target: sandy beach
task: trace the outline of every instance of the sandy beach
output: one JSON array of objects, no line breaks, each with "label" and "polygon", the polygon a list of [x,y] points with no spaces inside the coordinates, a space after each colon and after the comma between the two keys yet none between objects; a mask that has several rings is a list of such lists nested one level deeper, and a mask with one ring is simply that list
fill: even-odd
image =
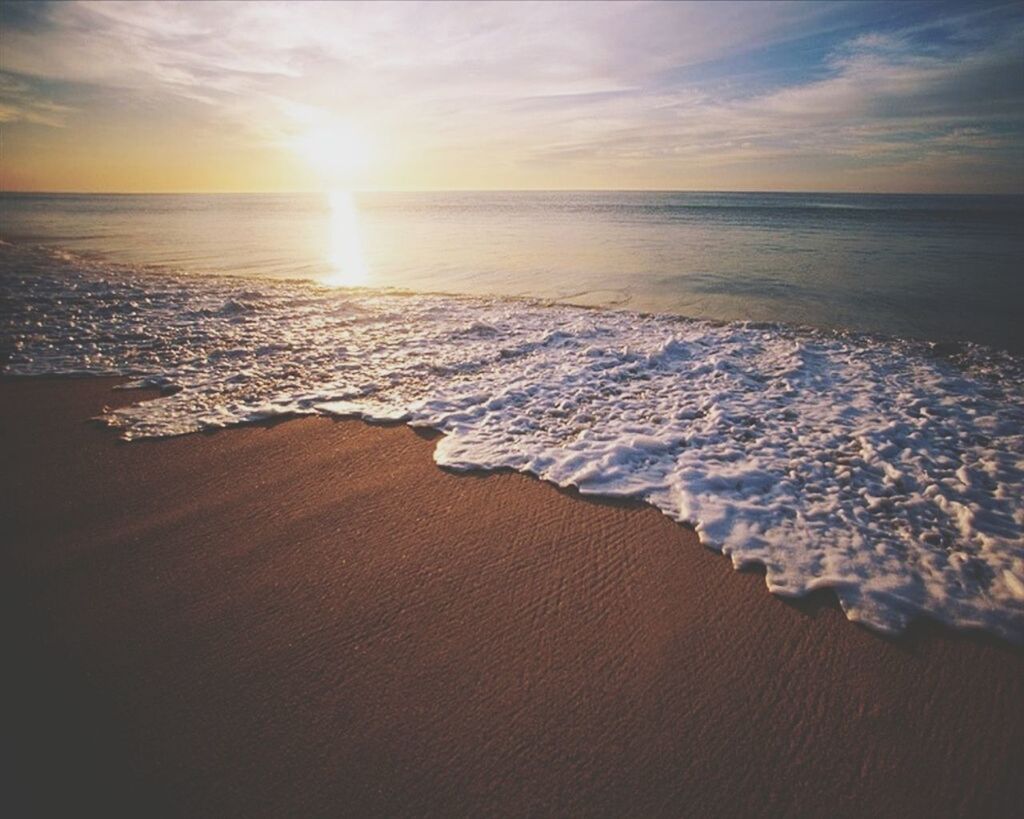
[{"label": "sandy beach", "polygon": [[112,390],[113,380],[8,379],[1,381],[5,630],[9,751],[24,815],[314,816],[331,815],[885,816],[1009,816],[1024,803],[1024,652],[987,637],[919,624],[900,640],[887,640],[847,621],[827,593],[794,604],[771,596],[757,572],[736,573],[727,559],[700,546],[694,533],[642,504],[588,500],[517,474],[449,474],[432,463],[433,437],[406,428],[314,418],[127,445],[89,419],[107,405],[127,404],[139,394]]}]

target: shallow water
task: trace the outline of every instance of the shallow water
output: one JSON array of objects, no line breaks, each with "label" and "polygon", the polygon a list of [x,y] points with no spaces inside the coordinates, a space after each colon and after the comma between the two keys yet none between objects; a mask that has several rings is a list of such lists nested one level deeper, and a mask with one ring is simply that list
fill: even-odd
[{"label": "shallow water", "polygon": [[849,618],[895,633],[920,614],[1024,643],[1024,366],[1019,356],[975,345],[930,343],[773,324],[727,323],[496,298],[437,296],[336,288],[308,282],[166,273],[22,245],[0,244],[0,338],[8,374],[125,374],[167,389],[165,397],[109,413],[104,418],[126,438],[174,435],[287,415],[330,414],[405,421],[442,430],[435,460],[450,468],[511,468],[589,493],[644,498],[673,519],[694,524],[704,544],[730,555],[736,565],[762,563],[772,592],[795,596],[820,587],[834,588]]},{"label": "shallow water", "polygon": [[58,247],[115,262],[158,265],[181,272],[312,279],[327,283],[481,295],[520,296],[723,320],[752,320],[841,328],[936,340],[967,340],[1024,351],[1024,197],[896,195],[596,192],[512,193],[398,193],[311,195],[0,195],[0,239]]}]

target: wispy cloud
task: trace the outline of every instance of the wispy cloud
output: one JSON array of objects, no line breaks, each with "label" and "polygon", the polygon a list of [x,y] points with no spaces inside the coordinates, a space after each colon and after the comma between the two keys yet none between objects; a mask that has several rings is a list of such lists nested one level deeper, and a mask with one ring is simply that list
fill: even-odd
[{"label": "wispy cloud", "polygon": [[[367,183],[402,184],[417,163],[427,169],[455,158],[478,169],[473,179],[501,186],[560,184],[684,186],[706,184],[718,174],[723,186],[743,186],[742,179],[783,188],[797,163],[808,180],[817,175],[825,187],[917,178],[927,169],[926,187],[960,179],[966,162],[978,178],[1024,183],[1024,16],[1017,6],[882,5],[867,3],[473,3],[78,3],[4,5],[0,121],[75,129],[89,116],[123,116],[157,105],[192,124],[200,121],[240,146],[279,148],[310,123],[335,118],[357,123],[381,146],[380,159]],[[782,163],[774,182],[767,164]]]},{"label": "wispy cloud", "polygon": [[0,123],[22,122],[58,128],[65,127],[67,116],[75,110],[70,106],[59,104],[49,99],[29,82],[10,75],[0,74]]}]

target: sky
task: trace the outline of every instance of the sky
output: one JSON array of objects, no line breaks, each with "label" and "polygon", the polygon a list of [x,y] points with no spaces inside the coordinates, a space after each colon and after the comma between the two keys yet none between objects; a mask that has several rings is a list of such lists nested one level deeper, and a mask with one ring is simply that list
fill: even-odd
[{"label": "sky", "polygon": [[0,189],[71,191],[286,191],[350,189],[614,189],[965,192],[1024,192],[1024,3],[930,2],[581,3],[23,2],[0,1]]}]

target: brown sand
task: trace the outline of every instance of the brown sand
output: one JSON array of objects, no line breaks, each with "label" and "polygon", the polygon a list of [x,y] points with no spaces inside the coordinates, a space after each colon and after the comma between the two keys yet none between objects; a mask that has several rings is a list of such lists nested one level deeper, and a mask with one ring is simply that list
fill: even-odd
[{"label": "brown sand", "polygon": [[640,504],[589,502],[517,474],[453,476],[432,464],[432,441],[405,428],[311,419],[128,445],[84,419],[131,394],[110,392],[110,381],[2,381],[3,564],[8,695],[4,735],[15,743],[18,792],[39,814],[227,816],[402,815],[843,815],[874,816],[1007,815],[1024,805],[1024,652],[985,638],[920,625],[901,641],[887,641],[846,621],[826,594],[795,606],[768,595],[758,574],[733,572],[728,560],[699,546],[693,533]]}]

